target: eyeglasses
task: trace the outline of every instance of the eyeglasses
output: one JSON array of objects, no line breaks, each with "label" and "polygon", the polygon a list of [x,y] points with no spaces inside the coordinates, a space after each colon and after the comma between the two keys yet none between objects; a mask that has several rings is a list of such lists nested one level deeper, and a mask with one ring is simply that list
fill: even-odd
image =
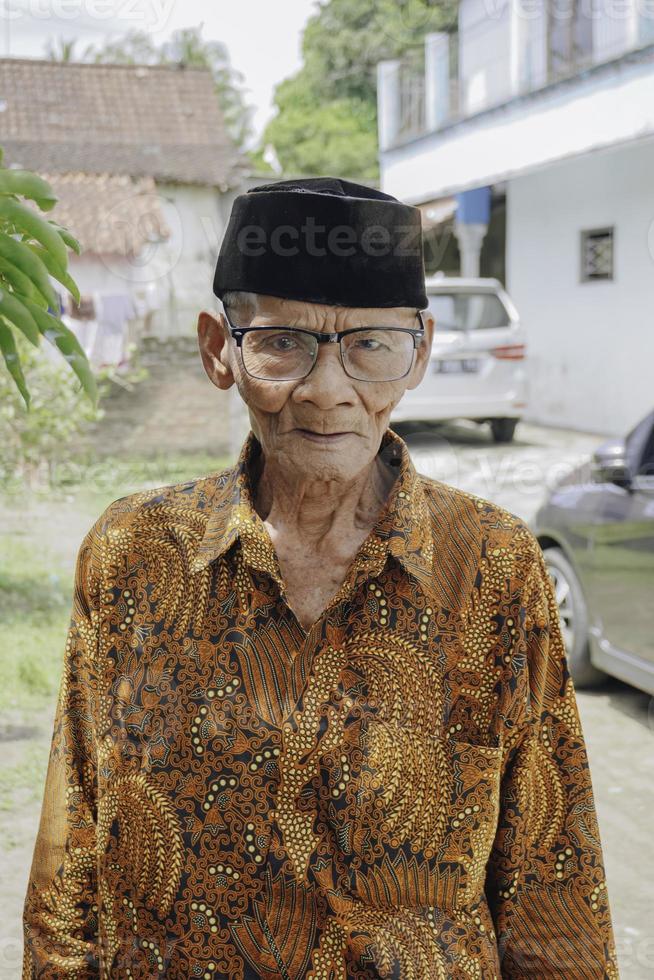
[{"label": "eyeglasses", "polygon": [[395,381],[405,377],[411,369],[418,341],[424,337],[424,322],[420,311],[416,312],[422,328],[370,326],[329,333],[311,331],[300,328],[280,326],[270,327],[239,327],[234,325],[225,309],[225,315],[233,337],[240,351],[245,371],[252,377],[262,380],[278,381],[303,379],[309,375],[316,363],[320,343],[338,343],[341,362],[345,373],[354,380],[373,382]]}]

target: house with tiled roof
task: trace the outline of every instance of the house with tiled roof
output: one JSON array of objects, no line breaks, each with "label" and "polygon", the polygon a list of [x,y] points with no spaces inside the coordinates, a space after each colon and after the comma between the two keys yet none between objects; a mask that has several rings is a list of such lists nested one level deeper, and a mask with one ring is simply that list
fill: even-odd
[{"label": "house with tiled roof", "polygon": [[70,270],[86,300],[80,312],[102,337],[101,309],[106,305],[110,321],[131,314],[129,324],[152,336],[165,337],[193,335],[198,309],[213,302],[211,287],[213,268],[233,199],[248,180],[246,164],[229,137],[209,70],[172,66],[119,65],[4,58],[0,59],[0,145],[4,150],[4,165],[34,170],[50,181],[59,199],[51,216],[70,229],[83,245],[82,256],[71,256]]}]

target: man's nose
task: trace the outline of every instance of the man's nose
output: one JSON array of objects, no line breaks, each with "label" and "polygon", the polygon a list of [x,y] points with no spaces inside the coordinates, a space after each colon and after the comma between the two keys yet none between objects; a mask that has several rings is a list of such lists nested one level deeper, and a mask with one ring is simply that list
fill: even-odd
[{"label": "man's nose", "polygon": [[316,361],[309,375],[301,381],[295,390],[295,396],[301,400],[308,400],[326,408],[336,403],[340,404],[346,401],[352,403],[357,399],[352,385],[352,381],[346,373],[342,364],[338,342],[319,345]]}]

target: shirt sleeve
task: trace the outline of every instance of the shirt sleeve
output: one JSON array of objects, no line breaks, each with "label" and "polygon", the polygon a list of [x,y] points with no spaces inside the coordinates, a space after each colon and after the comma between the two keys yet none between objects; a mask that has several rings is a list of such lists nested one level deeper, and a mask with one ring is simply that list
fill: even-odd
[{"label": "shirt sleeve", "polygon": [[98,526],[97,521],[84,538],[77,555],[71,616],[68,629],[40,818],[23,909],[24,948],[22,978],[47,977],[52,980],[74,977],[78,980],[99,976],[96,853],[97,784],[96,717],[100,583],[97,572]]},{"label": "shirt sleeve", "polygon": [[619,978],[600,838],[585,742],[573,684],[568,667],[553,584],[536,537],[528,531],[529,551],[518,575],[512,579],[511,594],[502,619],[505,634],[504,719],[507,733],[501,778],[499,822],[487,869],[486,895],[495,925],[503,979],[594,980]]}]

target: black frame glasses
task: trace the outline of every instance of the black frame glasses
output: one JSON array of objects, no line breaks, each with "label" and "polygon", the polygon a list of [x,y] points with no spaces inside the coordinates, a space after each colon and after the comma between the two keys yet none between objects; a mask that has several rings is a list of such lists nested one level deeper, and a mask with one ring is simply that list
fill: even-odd
[{"label": "black frame glasses", "polygon": [[338,343],[341,364],[346,375],[354,380],[370,383],[385,383],[381,381],[376,382],[371,379],[358,378],[349,372],[344,359],[341,338],[354,334],[368,332],[372,330],[390,330],[411,335],[413,342],[413,349],[411,361],[407,369],[403,374],[384,381],[395,381],[407,376],[413,367],[415,351],[418,346],[418,340],[425,336],[425,328],[421,310],[417,310],[416,314],[421,324],[421,328],[392,327],[371,325],[364,327],[351,328],[341,331],[327,333],[308,330],[304,328],[288,327],[281,325],[269,328],[262,326],[237,327],[233,324],[223,303],[224,313],[231,333],[241,354],[241,359],[244,369],[248,375],[258,380],[271,381],[298,381],[307,378],[317,363],[318,346],[311,366],[305,375],[295,378],[283,379],[263,378],[251,373],[247,368],[243,355],[242,345],[243,339],[248,333],[268,329],[278,329],[291,334],[298,334],[307,335],[315,339],[317,345],[328,343]]}]

